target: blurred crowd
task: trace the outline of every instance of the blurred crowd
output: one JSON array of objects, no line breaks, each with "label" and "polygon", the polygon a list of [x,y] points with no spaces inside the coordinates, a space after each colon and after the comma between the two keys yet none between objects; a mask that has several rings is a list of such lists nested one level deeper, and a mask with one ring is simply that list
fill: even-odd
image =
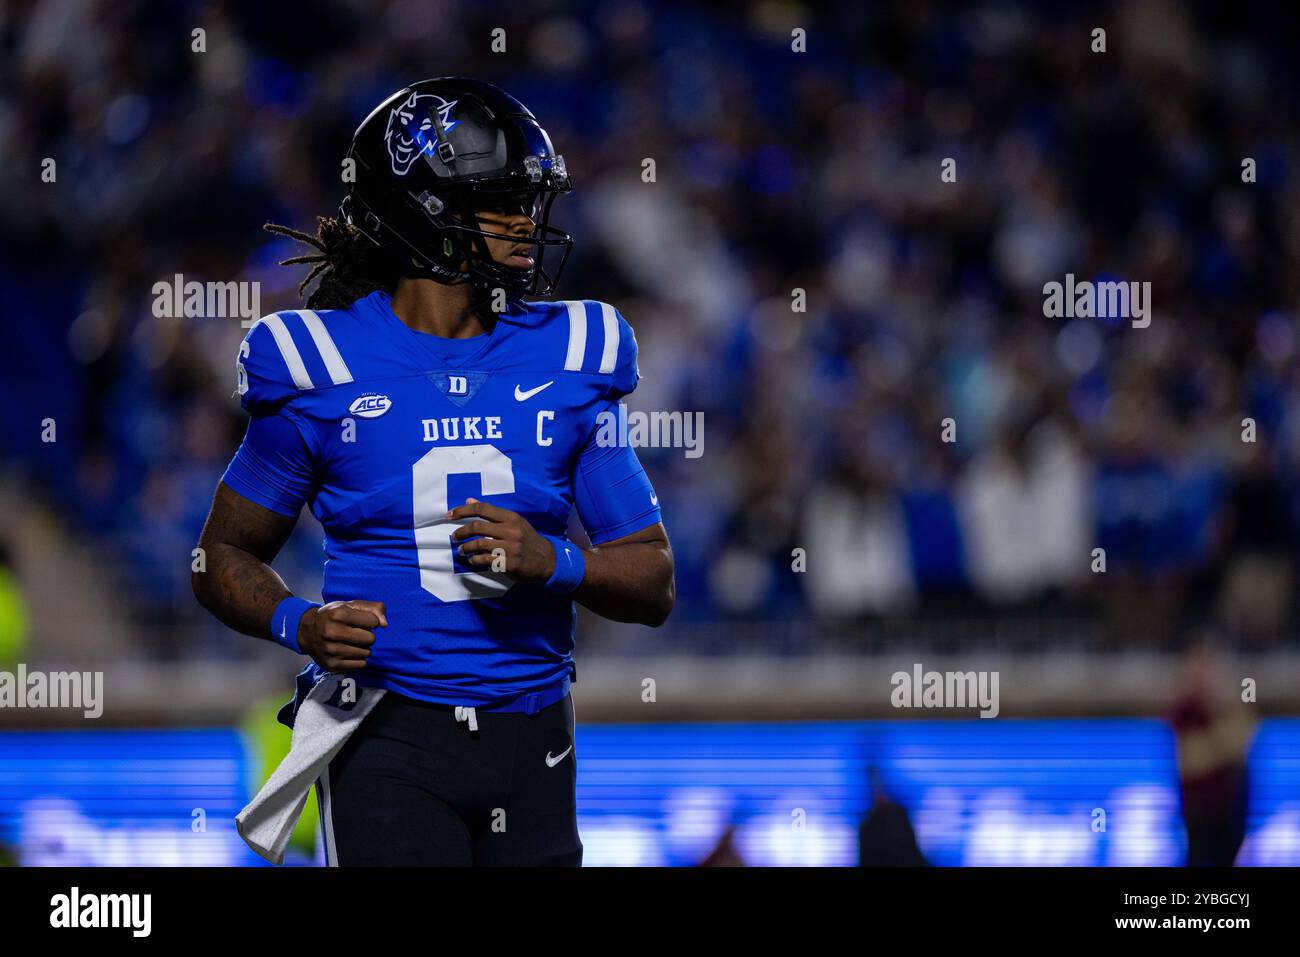
[{"label": "blurred crowd", "polygon": [[[239,320],[154,317],[152,285],[173,278],[260,281],[263,312],[296,306],[301,270],[274,265],[296,250],[259,228],[268,220],[308,229],[340,201],[339,163],[355,126],[379,100],[414,78],[466,72],[504,85],[541,117],[577,183],[551,217],[577,240],[559,295],[615,302],[637,331],[643,380],[631,408],[704,413],[704,455],[643,449],[678,556],[678,623],[1028,618],[1094,621],[1108,640],[1169,643],[1206,622],[1257,646],[1290,640],[1297,611],[1291,600],[1300,512],[1300,139],[1296,12],[1264,4],[1134,3],[855,4],[594,2],[522,4],[331,0],[310,4],[43,0],[0,5],[0,152],[10,179],[0,195],[0,292],[6,316],[0,479],[58,517],[66,532],[105,548],[135,616],[168,627],[200,620],[188,589],[189,556],[213,489],[245,426],[232,392]],[[1045,318],[1043,285],[1067,278],[1151,282],[1151,325],[1137,329],[1126,318]],[[319,589],[319,530],[306,520],[284,560],[291,586]],[[794,29],[806,30],[806,53],[791,50]]]}]

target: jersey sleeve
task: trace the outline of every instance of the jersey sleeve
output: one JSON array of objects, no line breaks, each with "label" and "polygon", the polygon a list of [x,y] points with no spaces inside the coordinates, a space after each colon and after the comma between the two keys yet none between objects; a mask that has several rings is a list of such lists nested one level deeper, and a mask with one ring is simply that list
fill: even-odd
[{"label": "jersey sleeve", "polygon": [[289,329],[285,314],[273,313],[258,320],[242,341],[236,365],[238,394],[243,408],[251,415],[265,415],[277,411],[304,390],[313,386],[300,352]]},{"label": "jersey sleeve", "polygon": [[[603,440],[610,430],[595,428],[579,455],[574,468],[573,484],[575,503],[579,517],[593,544],[600,545],[623,537],[660,521],[661,517],[657,496],[632,446]],[[611,402],[611,411],[617,406]]]},{"label": "jersey sleeve", "polygon": [[295,517],[314,492],[313,458],[296,415],[283,409],[277,413],[255,416],[251,419],[243,441],[222,478],[222,482],[242,497],[279,514]]},{"label": "jersey sleeve", "polygon": [[564,318],[557,326],[562,330],[561,339],[555,343],[556,359],[563,359],[563,370],[589,375],[598,386],[598,398],[615,400],[634,391],[639,379],[636,338],[632,327],[616,308],[607,303],[589,300],[573,300],[546,305],[563,308],[557,314]]},{"label": "jersey sleeve", "polygon": [[[616,308],[604,303],[598,303],[603,312],[612,313],[616,340],[614,347],[614,364],[611,372],[607,396],[612,399],[618,399],[634,391],[640,378],[638,363],[638,347],[633,328]],[[610,325],[607,320],[604,324],[608,334]]]},{"label": "jersey sleeve", "polygon": [[296,516],[313,491],[313,457],[306,437],[308,428],[290,403],[304,391],[313,387],[303,356],[290,332],[291,313],[273,313],[257,321],[241,343],[237,363],[237,389],[241,404],[251,417],[245,437],[221,480],[239,495],[282,515]]}]

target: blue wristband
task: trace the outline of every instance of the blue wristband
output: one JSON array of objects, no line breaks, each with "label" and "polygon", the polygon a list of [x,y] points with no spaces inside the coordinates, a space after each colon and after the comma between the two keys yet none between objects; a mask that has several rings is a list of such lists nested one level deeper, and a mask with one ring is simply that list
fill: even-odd
[{"label": "blue wristband", "polygon": [[292,595],[278,604],[273,614],[271,624],[271,639],[297,654],[303,654],[299,646],[297,638],[299,625],[302,617],[308,609],[321,607],[321,603],[313,602]]},{"label": "blue wristband", "polygon": [[567,595],[573,592],[582,583],[585,573],[585,556],[580,548],[563,538],[557,536],[543,535],[553,546],[555,554],[555,569],[544,586],[545,590],[558,594]]}]

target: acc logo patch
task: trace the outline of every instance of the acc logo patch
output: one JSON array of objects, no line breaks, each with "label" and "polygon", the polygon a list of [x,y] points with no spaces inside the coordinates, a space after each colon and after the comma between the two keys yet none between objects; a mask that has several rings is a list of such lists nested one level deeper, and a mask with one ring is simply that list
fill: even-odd
[{"label": "acc logo patch", "polygon": [[388,396],[374,393],[368,393],[356,398],[349,407],[349,413],[362,418],[376,418],[385,414],[392,407],[392,402]]}]

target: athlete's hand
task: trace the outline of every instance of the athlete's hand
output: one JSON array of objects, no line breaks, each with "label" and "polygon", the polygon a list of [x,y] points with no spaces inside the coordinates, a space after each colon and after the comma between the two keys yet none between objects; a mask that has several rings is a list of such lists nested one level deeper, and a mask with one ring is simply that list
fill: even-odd
[{"label": "athlete's hand", "polygon": [[299,622],[298,641],[301,650],[323,668],[331,672],[354,671],[364,668],[375,640],[372,629],[387,626],[385,604],[381,602],[356,600],[332,602],[305,612]]},{"label": "athlete's hand", "polygon": [[[555,570],[555,553],[552,544],[540,535],[527,520],[515,512],[471,498],[465,504],[448,511],[447,518],[451,520],[472,519],[452,534],[452,542],[461,542],[457,552],[476,568],[503,572],[515,581],[546,582]],[[466,539],[483,536],[472,541]]]}]

